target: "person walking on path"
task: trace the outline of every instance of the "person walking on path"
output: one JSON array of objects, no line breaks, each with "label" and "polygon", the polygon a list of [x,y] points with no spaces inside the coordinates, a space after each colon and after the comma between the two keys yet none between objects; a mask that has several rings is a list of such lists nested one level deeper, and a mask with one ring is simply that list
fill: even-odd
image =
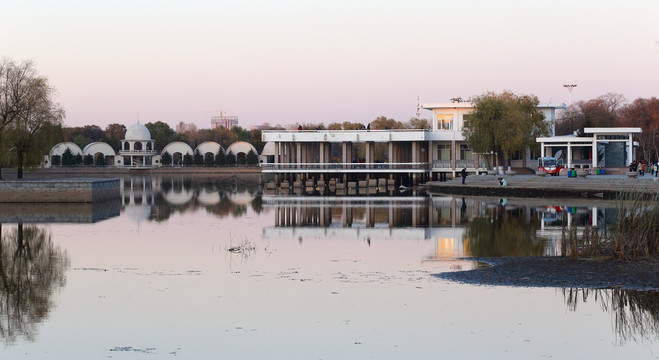
[{"label": "person walking on path", "polygon": [[462,183],[464,186],[466,178],[467,175],[466,168],[463,168],[461,171]]}]

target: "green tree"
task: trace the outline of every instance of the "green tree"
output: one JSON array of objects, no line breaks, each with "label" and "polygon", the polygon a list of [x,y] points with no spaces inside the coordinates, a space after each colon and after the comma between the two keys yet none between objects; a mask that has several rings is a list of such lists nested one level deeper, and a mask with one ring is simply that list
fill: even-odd
[{"label": "green tree", "polygon": [[429,129],[431,126],[431,121],[427,119],[412,118],[407,122],[409,123],[404,124],[406,128],[413,129]]},{"label": "green tree", "polygon": [[200,153],[198,149],[194,151],[193,158],[194,165],[199,166],[205,165],[204,164],[204,156]]},{"label": "green tree", "polygon": [[172,161],[172,157],[170,153],[166,151],[165,152],[161,154],[161,163],[164,165],[171,165]]},{"label": "green tree", "polygon": [[251,135],[250,131],[243,128],[239,126],[233,126],[231,130],[235,137],[235,141],[241,141],[250,142],[251,140]]},{"label": "green tree", "polygon": [[168,124],[158,121],[154,123],[149,123],[145,124],[151,135],[151,137],[155,142],[155,150],[159,151],[163,149],[166,145],[174,141],[179,140],[179,136]]},{"label": "green tree", "polygon": [[247,154],[245,158],[246,158],[246,163],[249,165],[254,165],[258,164],[259,158],[258,160],[258,155],[252,150],[250,150]]},{"label": "green tree", "polygon": [[385,116],[381,116],[379,117],[378,117],[370,123],[371,125],[371,129],[401,129],[405,127],[402,123],[393,119],[390,119]]},{"label": "green tree", "polygon": [[221,146],[215,157],[215,165],[219,165],[223,166],[226,165],[226,157],[224,151],[222,147]]},{"label": "green tree", "polygon": [[72,166],[76,163],[75,162],[74,156],[70,149],[67,147],[61,157],[61,162],[63,166]]},{"label": "green tree", "polygon": [[73,156],[75,165],[81,165],[83,163],[83,159],[82,154],[77,154]]},{"label": "green tree", "polygon": [[209,167],[213,166],[215,163],[215,155],[209,152],[204,155],[204,166]]},{"label": "green tree", "polygon": [[89,154],[88,154],[84,156],[83,161],[84,165],[88,166],[93,165],[93,161],[94,161],[93,155]]},{"label": "green tree", "polygon": [[551,125],[537,107],[539,102],[536,96],[528,95],[516,95],[508,91],[499,94],[490,92],[473,99],[474,110],[467,118],[463,127],[463,136],[472,146],[475,152],[486,153],[494,152],[498,155],[499,164],[504,164],[504,158],[509,158],[509,154],[518,151],[524,151],[527,146],[536,146],[535,138],[545,136],[549,136]]},{"label": "green tree", "polygon": [[237,161],[236,155],[232,152],[230,151],[226,156],[225,160],[227,165],[231,166],[235,166]]},{"label": "green tree", "polygon": [[183,157],[183,165],[190,166],[194,164],[194,160],[192,155],[188,153],[186,153]]},{"label": "green tree", "polygon": [[61,164],[61,156],[59,155],[53,155],[51,159],[51,165],[54,166],[60,166]]}]

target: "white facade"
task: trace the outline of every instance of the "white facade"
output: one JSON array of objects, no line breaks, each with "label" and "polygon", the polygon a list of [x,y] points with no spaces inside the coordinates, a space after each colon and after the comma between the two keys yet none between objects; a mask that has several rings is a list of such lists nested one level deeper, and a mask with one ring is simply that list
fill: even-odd
[{"label": "white facade", "polygon": [[131,168],[147,168],[160,166],[159,160],[153,157],[158,153],[155,149],[155,140],[152,140],[149,130],[143,125],[138,123],[133,125],[128,128],[124,140],[121,140],[121,148],[119,152],[120,158],[116,161],[116,165]]},{"label": "white facade", "polygon": [[[615,128],[585,128],[584,133],[591,136],[579,136],[573,135],[545,137],[536,138],[536,142],[540,143],[541,147],[541,152],[540,156],[553,156],[555,151],[552,149],[557,148],[565,149],[566,153],[561,156],[565,159],[565,164],[567,168],[573,168],[577,167],[584,168],[603,166],[599,157],[599,153],[603,144],[618,143],[624,143],[625,149],[625,162],[621,167],[631,164],[635,157],[635,148],[638,144],[633,141],[633,135],[642,133],[642,128],[622,127]],[[584,149],[588,157],[584,159],[580,157],[576,156],[575,150],[580,150]]]}]

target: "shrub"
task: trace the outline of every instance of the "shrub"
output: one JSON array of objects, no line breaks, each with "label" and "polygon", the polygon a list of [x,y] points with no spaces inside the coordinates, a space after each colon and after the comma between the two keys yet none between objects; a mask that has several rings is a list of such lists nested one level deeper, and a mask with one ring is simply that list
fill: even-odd
[{"label": "shrub", "polygon": [[161,154],[161,163],[164,165],[171,165],[172,161],[172,157],[170,153],[166,151]]}]

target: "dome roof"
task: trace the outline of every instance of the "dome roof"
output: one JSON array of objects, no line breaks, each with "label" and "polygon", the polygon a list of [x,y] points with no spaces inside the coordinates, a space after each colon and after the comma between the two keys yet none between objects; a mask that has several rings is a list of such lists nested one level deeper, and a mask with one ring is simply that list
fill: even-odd
[{"label": "dome roof", "polygon": [[125,136],[125,140],[151,140],[150,132],[147,127],[143,125],[138,123],[131,126],[127,130]]}]

